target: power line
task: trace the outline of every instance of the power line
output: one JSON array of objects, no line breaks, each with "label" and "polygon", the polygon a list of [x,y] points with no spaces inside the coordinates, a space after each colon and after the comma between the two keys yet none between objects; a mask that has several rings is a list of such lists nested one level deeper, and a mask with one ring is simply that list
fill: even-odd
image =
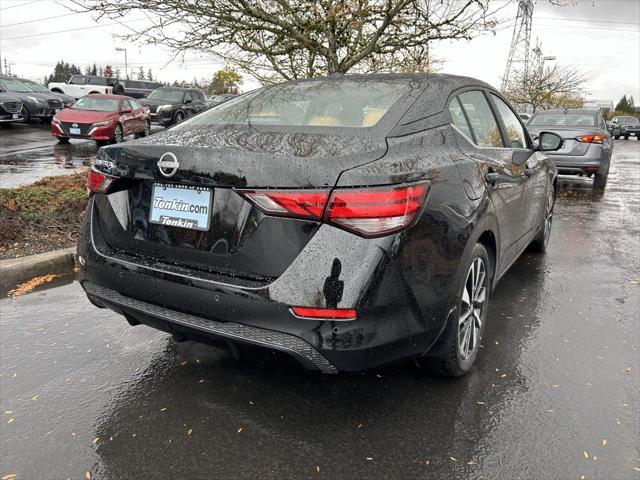
[{"label": "power line", "polygon": [[101,28],[111,26],[121,25],[131,23],[142,21],[148,21],[148,18],[144,18],[142,19],[137,19],[119,22],[108,23],[91,26],[80,27],[76,28],[49,32],[11,37],[0,38],[3,41],[37,37],[45,36],[62,33],[85,30],[90,29]]},{"label": "power line", "polygon": [[611,23],[618,24],[640,25],[640,22],[629,22],[615,21],[601,20],[579,19],[560,18],[554,17],[541,17],[539,16],[535,19],[550,20],[560,21],[564,22],[566,21],[575,22],[604,23],[613,24]]},{"label": "power line", "polygon": [[82,13],[86,13],[84,12],[69,12],[71,13],[63,14],[49,17],[39,18],[41,19],[30,20],[4,25],[0,25],[0,27],[4,28],[14,26],[32,23],[40,22],[42,21],[55,19],[63,17],[67,17],[72,15],[76,15]]},{"label": "power line", "polygon": [[5,10],[19,7],[24,6],[35,3],[39,0],[31,0],[33,1],[26,2],[21,4],[0,8],[0,10]]}]

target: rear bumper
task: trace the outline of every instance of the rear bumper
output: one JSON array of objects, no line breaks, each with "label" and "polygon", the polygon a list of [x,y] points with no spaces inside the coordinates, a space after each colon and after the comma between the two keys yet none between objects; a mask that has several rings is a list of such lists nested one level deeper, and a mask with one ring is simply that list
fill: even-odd
[{"label": "rear bumper", "polygon": [[584,155],[573,155],[551,154],[549,156],[558,169],[558,173],[563,174],[576,174],[601,173],[608,170],[609,159],[602,146],[597,144],[591,144]]},{"label": "rear bumper", "polygon": [[[414,268],[412,261],[406,272],[403,267],[414,254],[409,250],[404,259],[402,249],[392,259],[385,254],[393,243],[393,237],[365,240],[329,226],[316,233],[316,237],[331,236],[320,240],[322,246],[332,245],[328,252],[314,247],[308,249],[322,258],[302,253],[293,265],[278,278],[266,283],[229,277],[186,268],[114,250],[106,243],[94,218],[91,199],[77,248],[84,264],[80,272],[81,282],[91,300],[100,306],[109,308],[135,321],[184,337],[198,340],[204,336],[212,340],[265,347],[290,354],[306,368],[326,372],[367,370],[423,354],[434,345],[456,300],[447,294],[448,282],[434,282],[434,278],[441,279],[444,271],[430,272],[430,267]],[[358,319],[346,321],[299,319],[290,312],[290,306],[325,306],[320,302],[325,278],[321,271],[329,271],[335,258],[342,258],[344,291],[339,307],[357,309]],[[418,301],[410,285],[426,290]],[[429,276],[419,282],[411,278],[414,273]],[[443,263],[432,256],[431,264],[442,267]],[[353,251],[360,251],[360,256],[354,260]]]}]

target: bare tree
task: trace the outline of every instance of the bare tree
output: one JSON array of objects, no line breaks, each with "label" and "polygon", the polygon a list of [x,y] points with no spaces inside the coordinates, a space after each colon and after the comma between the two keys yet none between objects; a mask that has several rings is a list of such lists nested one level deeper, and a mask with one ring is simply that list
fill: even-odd
[{"label": "bare tree", "polygon": [[516,72],[510,80],[503,93],[513,104],[530,105],[534,112],[539,109],[560,108],[579,108],[584,104],[582,87],[585,81],[581,73],[568,67],[560,67],[556,65],[548,67],[541,62],[531,68],[527,72],[523,71]]},{"label": "bare tree", "polygon": [[489,0],[109,0],[74,0],[79,10],[93,12],[98,20],[105,18],[118,20],[136,11],[146,14],[151,24],[126,36],[128,40],[168,46],[178,55],[195,50],[215,55],[226,63],[263,81],[319,76],[337,72],[383,70],[426,70],[434,68],[429,59],[428,43],[437,40],[469,39],[483,32],[496,30],[497,22],[494,14],[510,2],[501,3],[493,12],[489,7]]}]

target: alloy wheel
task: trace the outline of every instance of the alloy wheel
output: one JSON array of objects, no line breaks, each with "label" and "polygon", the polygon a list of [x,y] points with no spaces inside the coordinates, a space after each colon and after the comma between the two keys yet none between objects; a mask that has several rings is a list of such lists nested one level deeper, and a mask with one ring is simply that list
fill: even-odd
[{"label": "alloy wheel", "polygon": [[479,346],[480,337],[487,294],[486,285],[487,273],[485,261],[477,256],[472,263],[469,269],[462,296],[460,312],[461,312],[458,323],[458,347],[461,358],[465,361],[472,356]]},{"label": "alloy wheel", "polygon": [[548,241],[550,236],[553,218],[553,212],[554,196],[553,191],[549,193],[547,200],[545,216],[544,235],[544,239],[545,245]]},{"label": "alloy wheel", "polygon": [[150,122],[146,121],[148,122],[145,122],[144,130],[144,134],[145,136],[149,136],[150,134]]},{"label": "alloy wheel", "polygon": [[121,143],[123,138],[122,132],[122,128],[118,125],[119,126],[116,126],[114,133],[114,139],[115,143]]}]

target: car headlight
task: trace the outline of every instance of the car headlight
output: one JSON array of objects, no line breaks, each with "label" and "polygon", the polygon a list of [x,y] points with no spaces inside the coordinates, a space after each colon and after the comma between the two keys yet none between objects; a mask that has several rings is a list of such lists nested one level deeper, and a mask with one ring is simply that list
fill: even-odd
[{"label": "car headlight", "polygon": [[110,119],[109,121],[105,121],[93,123],[92,126],[93,127],[99,127],[108,126],[112,124],[112,122]]},{"label": "car headlight", "polygon": [[61,125],[61,123],[59,119],[55,116],[54,116],[52,120],[52,122],[58,124],[56,125]]},{"label": "car headlight", "polygon": [[34,102],[39,105],[47,105],[47,103],[40,99],[35,97],[29,96],[28,98]]},{"label": "car headlight", "polygon": [[158,107],[157,111],[170,111],[173,109],[173,105],[169,105],[171,104],[167,105],[163,105]]}]

